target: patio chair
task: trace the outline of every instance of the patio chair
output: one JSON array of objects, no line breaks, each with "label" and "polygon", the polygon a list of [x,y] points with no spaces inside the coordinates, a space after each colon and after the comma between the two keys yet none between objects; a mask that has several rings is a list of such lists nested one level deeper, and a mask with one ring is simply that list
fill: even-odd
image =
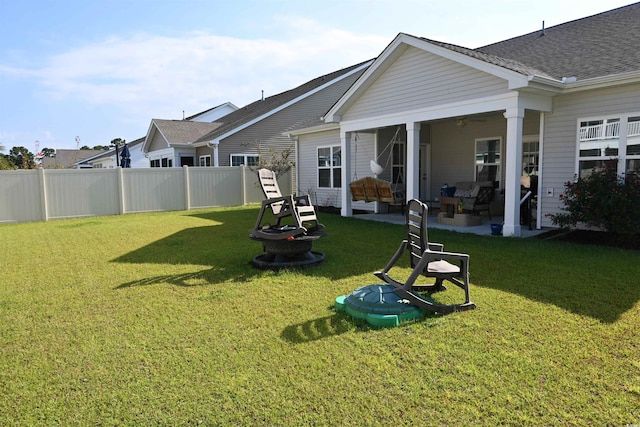
[{"label": "patio chair", "polygon": [[[442,244],[428,241],[427,222],[428,206],[415,198],[408,202],[406,213],[407,238],[403,240],[398,249],[384,269],[374,274],[386,283],[393,286],[396,294],[417,306],[432,312],[447,313],[472,309],[476,307],[474,303],[470,301],[469,286],[469,254],[445,252]],[[425,295],[447,290],[443,283],[446,280],[463,289],[465,296],[464,302],[453,304],[444,304],[433,301]],[[389,272],[403,255],[405,250],[409,251],[412,271],[405,283],[390,277]],[[419,276],[436,279],[434,284],[416,284]]]},{"label": "patio chair", "polygon": [[[281,239],[311,233],[324,228],[318,221],[315,209],[310,200],[309,195],[297,196],[289,195],[283,196],[278,185],[275,172],[268,169],[260,169],[258,173],[261,186],[266,199],[262,201],[261,208],[256,225],[255,230],[265,230],[262,237],[274,239]],[[264,214],[269,208],[275,217],[277,222],[275,226],[269,226],[272,232],[266,232],[266,226],[262,222]],[[289,225],[282,222],[290,219]],[[273,234],[274,229],[278,230],[277,234]]]}]

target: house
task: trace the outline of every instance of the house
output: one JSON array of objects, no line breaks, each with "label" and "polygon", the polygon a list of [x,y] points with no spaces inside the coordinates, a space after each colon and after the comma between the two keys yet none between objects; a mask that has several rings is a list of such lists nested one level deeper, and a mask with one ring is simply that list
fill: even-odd
[{"label": "house", "polygon": [[[215,120],[238,109],[234,104],[227,102],[186,118],[182,121],[174,121],[180,123],[185,121],[204,122],[210,122]],[[108,150],[87,158],[78,163],[77,167],[106,168],[113,168],[117,167],[119,163],[116,158],[116,148]],[[142,145],[145,141],[145,137],[127,143],[131,156],[131,168],[145,168],[150,167],[150,162],[147,156],[141,151]]]},{"label": "house", "polygon": [[219,118],[239,109],[232,102],[227,102],[222,104],[204,111],[198,113],[189,117],[185,118],[185,120],[199,122],[213,122]]},{"label": "house", "polygon": [[84,160],[90,157],[98,155],[105,152],[102,150],[72,149],[56,149],[54,157],[43,157],[41,165],[43,169],[60,169],[77,168],[90,167],[88,166],[79,166]]},{"label": "house", "polygon": [[[100,152],[77,163],[78,168],[88,167],[89,168],[113,168],[118,167],[120,158],[116,159],[116,151],[115,147],[108,150]],[[127,143],[131,156],[131,168],[149,168],[149,160],[144,155],[141,150],[141,145],[144,141],[144,137]],[[121,146],[118,150],[118,154],[121,153]]]},{"label": "house", "polygon": [[352,201],[348,184],[354,180],[371,174],[370,161],[375,160],[383,169],[378,176],[401,188],[408,198],[437,201],[442,185],[465,181],[491,181],[495,188],[492,208],[504,215],[503,235],[521,236],[520,205],[523,192],[522,183],[535,176],[537,183],[536,227],[553,226],[547,215],[561,211],[559,196],[568,180],[605,165],[616,168],[620,174],[640,173],[640,2],[630,5],[537,31],[476,49],[472,49],[402,33],[397,36],[325,115],[323,123],[289,132],[298,144],[298,190],[314,185],[318,200],[334,201],[344,217],[352,215],[354,209],[376,210],[377,204]]},{"label": "house", "polygon": [[290,90],[258,100],[210,122],[201,122],[153,119],[143,145],[143,150],[148,156],[153,167],[210,166],[249,166],[256,165],[261,155],[275,155],[293,147],[291,139],[284,135],[288,130],[315,122],[325,113],[367,68],[373,61],[368,61],[318,77]]}]

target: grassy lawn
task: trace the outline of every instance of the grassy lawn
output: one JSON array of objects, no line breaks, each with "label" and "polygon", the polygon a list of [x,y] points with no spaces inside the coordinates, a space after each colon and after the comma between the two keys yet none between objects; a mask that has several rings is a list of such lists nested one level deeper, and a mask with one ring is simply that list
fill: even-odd
[{"label": "grassy lawn", "polygon": [[365,284],[380,283],[371,273],[385,265],[404,236],[404,227],[330,215],[320,215],[330,235],[313,245],[328,256],[325,265],[299,271],[264,272],[250,267],[251,258],[262,251],[260,244],[247,238],[259,210],[255,207],[105,217],[0,226],[2,278],[0,288],[0,425],[338,425],[342,426],[405,425],[531,425],[622,426],[640,423],[640,252],[539,240],[476,236],[432,229],[430,239],[445,243],[445,249],[471,254],[471,296],[478,309],[446,316],[430,316],[394,329],[374,329],[332,309],[335,298]]}]

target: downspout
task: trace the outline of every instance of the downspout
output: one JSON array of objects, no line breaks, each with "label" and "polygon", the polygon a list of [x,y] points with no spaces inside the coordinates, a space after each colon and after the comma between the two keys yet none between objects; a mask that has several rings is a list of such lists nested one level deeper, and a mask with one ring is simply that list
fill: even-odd
[{"label": "downspout", "polygon": [[209,141],[207,142],[207,146],[213,150],[213,167],[219,167],[219,155],[218,151],[219,147],[219,143],[218,139],[213,141]]}]

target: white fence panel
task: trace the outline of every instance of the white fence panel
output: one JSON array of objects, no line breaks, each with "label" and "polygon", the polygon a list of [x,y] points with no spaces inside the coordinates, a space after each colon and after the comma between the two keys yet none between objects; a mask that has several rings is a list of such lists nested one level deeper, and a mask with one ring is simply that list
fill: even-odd
[{"label": "white fence panel", "polygon": [[[167,168],[54,170],[0,171],[0,223],[13,222],[23,222],[86,216],[96,216],[155,211],[180,210],[224,206],[236,206],[252,203],[260,203],[264,198],[256,173],[245,167],[221,167],[217,168]],[[278,179],[282,194],[291,194],[292,179],[290,173]]]},{"label": "white fence panel", "polygon": [[40,183],[41,178],[37,170],[22,170],[20,171],[0,171],[0,223],[7,222],[23,222],[43,220]]},{"label": "white fence panel", "polygon": [[61,169],[57,170],[46,170],[45,185],[47,197],[47,218],[52,219],[58,219],[82,216],[114,215],[119,213],[117,175],[117,169],[107,170],[94,169],[81,171]]},{"label": "white fence panel", "polygon": [[190,208],[200,208],[224,206],[236,206],[244,204],[243,195],[242,169],[237,167],[218,167],[214,168],[188,168],[189,186]]},{"label": "white fence panel", "polygon": [[130,213],[169,210],[182,210],[187,209],[184,193],[185,193],[184,173],[181,168],[132,168],[122,170],[124,181],[124,213]]}]

